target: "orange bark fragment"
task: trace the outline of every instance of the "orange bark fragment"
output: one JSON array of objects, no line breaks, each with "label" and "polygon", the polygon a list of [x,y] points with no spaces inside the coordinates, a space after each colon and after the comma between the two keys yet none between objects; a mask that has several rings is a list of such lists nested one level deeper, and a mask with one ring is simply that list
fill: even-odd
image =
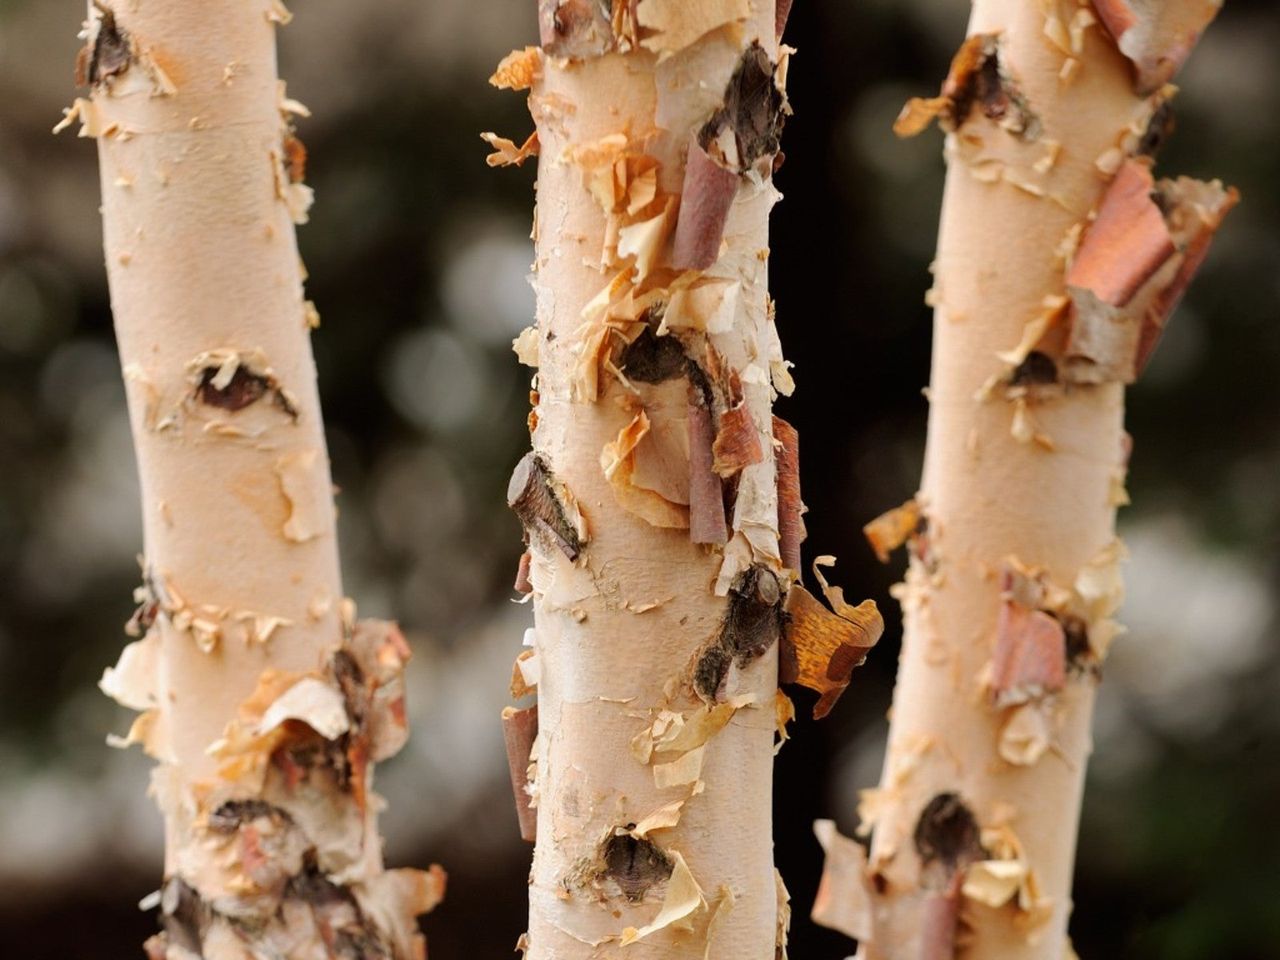
[{"label": "orange bark fragment", "polygon": [[1089,288],[1101,301],[1114,306],[1124,306],[1137,292],[1176,251],[1161,210],[1152,199],[1154,181],[1148,166],[1140,161],[1130,160],[1123,164],[1108,189],[1067,273],[1067,287]]},{"label": "orange bark fragment", "polygon": [[529,46],[519,50],[515,50],[504,57],[489,80],[490,84],[499,89],[521,90],[530,88],[539,75],[541,67],[541,51],[538,47]]},{"label": "orange bark fragment", "polygon": [[780,557],[787,568],[799,574],[801,567],[801,544],[806,534],[803,518],[804,509],[801,494],[798,448],[799,439],[797,430],[783,419],[773,416],[773,436],[776,443],[775,461],[778,504],[778,528]]},{"label": "orange bark fragment", "polygon": [[1027,608],[1011,600],[1005,600],[999,613],[990,682],[991,695],[996,705],[1001,707],[1025,702],[1062,689],[1066,679],[1066,645],[1063,627],[1058,620],[1046,612]]},{"label": "orange bark fragment", "polygon": [[1077,382],[1134,381],[1148,362],[1172,310],[1207,254],[1210,241],[1226,214],[1239,199],[1236,190],[1187,178],[1154,182],[1146,163],[1130,159],[1121,166],[1081,242],[1065,278],[1071,298],[1070,325],[1064,352],[1066,378]]},{"label": "orange bark fragment", "polygon": [[757,429],[746,404],[742,403],[726,411],[720,418],[719,427],[713,446],[713,471],[723,478],[731,477],[747,466],[763,462],[764,455]]},{"label": "orange bark fragment", "polygon": [[687,408],[690,466],[689,494],[690,538],[693,543],[722,545],[729,541],[722,482],[713,469],[713,433],[710,410],[698,399],[691,399]]},{"label": "orange bark fragment", "polygon": [[539,144],[537,132],[533,131],[522,145],[518,146],[512,141],[491,132],[480,133],[481,138],[493,148],[494,152],[486,157],[486,163],[491,167],[496,167],[512,165],[521,166],[525,160],[532,156],[538,156]]},{"label": "orange bark fragment", "polygon": [[856,606],[845,603],[840,588],[828,588],[824,582],[824,589],[836,612],[829,610],[800,584],[793,584],[788,594],[784,609],[789,618],[780,650],[780,682],[797,683],[819,693],[820,697],[812,712],[818,720],[827,715],[850,682],[852,671],[864,662],[867,654],[883,633],[883,620],[874,602],[867,600]]},{"label": "orange bark fragment", "polygon": [[922,516],[918,503],[911,499],[877,517],[863,527],[863,532],[876,554],[878,560],[882,563],[888,562],[891,552],[901,546],[919,529]]},{"label": "orange bark fragment", "polygon": [[521,835],[525,841],[532,842],[536,839],[537,814],[530,804],[531,798],[527,790],[530,754],[538,729],[537,704],[523,710],[507,706],[502,713],[502,724],[509,765],[509,770]]}]

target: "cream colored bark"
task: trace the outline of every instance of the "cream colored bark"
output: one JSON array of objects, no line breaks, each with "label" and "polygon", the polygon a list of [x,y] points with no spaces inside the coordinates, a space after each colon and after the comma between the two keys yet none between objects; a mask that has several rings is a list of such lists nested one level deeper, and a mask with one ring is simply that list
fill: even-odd
[{"label": "cream colored bark", "polygon": [[152,956],[247,960],[252,956],[347,956],[360,943],[363,956],[418,958],[424,949],[413,919],[441,895],[441,872],[383,871],[371,784],[372,762],[394,753],[406,737],[401,671],[409,652],[393,623],[356,622],[340,583],[330,475],[308,333],[319,317],[304,296],[293,222],[304,222],[311,192],[300,182],[305,155],[289,120],[305,109],[286,98],[276,72],[274,29],[289,16],[277,0],[134,0],[92,8],[79,70],[93,92],[68,112],[99,145],[106,258],[143,495],[145,558],[133,642],[103,679],[103,690],[141,713],[129,736],[159,760],[152,788],[166,820],[166,879],[159,902],[165,932],[147,945]]},{"label": "cream colored bark", "polygon": [[[822,828],[829,866],[815,916],[861,940],[866,960],[1067,958],[1072,868],[1094,693],[1122,594],[1114,511],[1123,502],[1128,439],[1123,429],[1123,389],[1140,371],[1166,318],[1234,195],[1217,184],[1151,180],[1148,169],[1173,87],[1161,87],[1216,10],[1214,3],[1127,4],[1062,0],[976,0],[967,40],[938,99],[909,103],[897,129],[914,134],[936,115],[947,132],[948,173],[931,301],[936,306],[927,453],[919,498],[867,527],[879,552],[910,539],[910,568],[900,593],[906,624],[885,767],[880,788],[864,792],[858,812],[872,839],[870,856]],[[1142,33],[1141,73],[1116,47],[1121,13],[1137,23],[1130,41]]]},{"label": "cream colored bark", "polygon": [[[549,0],[540,6],[543,45],[508,56],[493,79],[498,86],[528,88],[538,132],[523,147],[489,134],[496,165],[539,152],[535,278],[538,322],[515,343],[522,360],[538,368],[531,425],[534,449],[513,476],[509,498],[525,526],[532,556],[517,582],[532,592],[536,625],[532,648],[517,664],[516,696],[536,685],[538,734],[532,752],[515,734],[533,715],[507,711],[517,787],[531,792],[537,819],[526,955],[539,960],[604,957],[764,960],[784,953],[788,907],[772,863],[771,772],[775,735],[791,704],[777,689],[786,605],[808,596],[794,586],[800,505],[794,483],[794,434],[770,417],[774,393],[791,391],[767,295],[768,213],[778,196],[770,181],[784,101],[785,63],[773,3],[650,0],[615,5],[611,24],[593,3]],[[794,616],[844,654],[823,692],[833,700],[876,633],[874,608],[838,608],[843,618],[820,608]],[[812,683],[819,639],[794,650],[799,679]]]}]

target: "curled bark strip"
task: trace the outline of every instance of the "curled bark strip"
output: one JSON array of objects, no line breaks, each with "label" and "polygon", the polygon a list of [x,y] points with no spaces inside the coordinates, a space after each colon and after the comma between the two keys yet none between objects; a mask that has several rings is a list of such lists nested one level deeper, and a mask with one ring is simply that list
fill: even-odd
[{"label": "curled bark strip", "polygon": [[[883,633],[883,620],[874,602],[867,600],[856,606],[845,603],[841,589],[829,587],[818,574],[834,613],[825,607],[799,583],[793,584],[787,596],[785,610],[788,617],[779,656],[779,680],[783,683],[797,683],[819,693],[820,697],[812,714],[816,720],[827,715],[850,682],[852,671],[864,662],[867,654]],[[818,562],[831,560],[824,557],[815,562],[815,573]]]},{"label": "curled bark strip", "polygon": [[518,592],[525,595],[530,594],[533,588],[529,578],[530,570],[532,559],[532,554],[528,551],[524,551],[520,558],[514,583],[514,589]]},{"label": "curled bark strip", "polygon": [[536,838],[537,811],[530,805],[531,797],[527,790],[531,750],[538,731],[538,721],[537,704],[524,709],[505,707],[502,713],[503,732],[516,811],[522,839],[528,842],[534,842]]},{"label": "curled bark strip", "polygon": [[672,265],[677,270],[706,270],[718,259],[723,234],[729,211],[737,191],[739,179],[736,173],[716,163],[694,137],[690,143],[673,246]]},{"label": "curled bark strip", "polygon": [[772,419],[773,429],[773,438],[776,444],[775,459],[778,511],[779,553],[784,565],[799,575],[801,568],[801,544],[806,534],[803,518],[804,508],[801,496],[798,431],[786,421],[774,415]]},{"label": "curled bark strip", "polygon": [[1012,599],[1005,599],[998,616],[995,649],[992,664],[990,688],[993,701],[998,708],[1026,702],[1062,689],[1066,679],[1066,639],[1062,623],[1045,611],[1028,609]]},{"label": "curled bark strip", "polygon": [[793,5],[793,0],[777,0],[775,18],[775,31],[777,39],[781,40]]},{"label": "curled bark strip", "polygon": [[722,482],[713,469],[713,435],[710,411],[701,398],[691,396],[687,414],[690,460],[690,538],[693,543],[722,545],[729,541]]},{"label": "curled bark strip", "polygon": [[925,895],[921,908],[921,939],[920,960],[953,960],[956,950],[956,934],[958,925],[960,901],[960,890],[963,874],[958,871],[945,891],[933,891]]},{"label": "curled bark strip", "polygon": [[[775,79],[776,67],[757,41],[746,49],[726,87],[722,107],[715,112],[691,140],[687,156],[679,216],[675,233],[672,263],[677,270],[708,268],[717,260],[729,209],[736,194],[738,177],[755,168],[760,160],[777,156],[787,108],[785,98]],[[768,177],[772,171],[772,159],[759,167],[759,175]]]},{"label": "curled bark strip", "polygon": [[1067,273],[1066,281],[1069,287],[1087,287],[1102,301],[1113,306],[1124,306],[1176,251],[1162,213],[1152,198],[1154,183],[1149,166],[1131,159],[1123,164],[1106,192],[1093,223],[1088,229]]},{"label": "curled bark strip", "polygon": [[863,533],[875,552],[878,560],[882,563],[887,563],[892,552],[905,543],[922,529],[923,515],[916,500],[911,499],[877,517],[863,527]]},{"label": "curled bark strip", "polygon": [[538,17],[541,46],[550,55],[574,59],[586,59],[600,55],[612,48],[614,40],[610,20],[604,7],[598,0],[538,0]]},{"label": "curled bark strip", "polygon": [[704,700],[714,703],[731,663],[744,667],[768,650],[781,637],[784,626],[782,587],[776,574],[764,566],[755,565],[740,574],[730,588],[727,608],[717,639],[698,659],[694,672],[694,688]]},{"label": "curled bark strip", "polygon": [[517,465],[509,483],[508,492],[508,505],[521,521],[529,538],[537,538],[558,549],[571,561],[576,560],[580,553],[584,539],[574,523],[570,522],[569,513],[552,486],[552,475],[544,461],[531,451]]},{"label": "curled bark strip", "polygon": [[1203,31],[1216,16],[1222,6],[1220,0],[1094,0],[1095,11],[1120,50],[1134,64],[1136,91],[1144,96],[1157,90],[1174,76],[1188,57]]},{"label": "curled bark strip", "polygon": [[540,667],[540,663],[536,651],[532,649],[523,649],[513,663],[510,684],[509,688],[512,698],[518,700],[536,693]]},{"label": "curled bark strip", "polygon": [[939,96],[931,98],[912,98],[904,107],[894,125],[895,135],[906,138],[920,134],[935,118],[944,131],[953,132],[965,123],[975,107],[1007,131],[1025,140],[1035,140],[1040,134],[1040,121],[1030,108],[1015,82],[1002,65],[999,56],[999,34],[974,34],[966,39],[953,59]]},{"label": "curled bark strip", "polygon": [[492,132],[484,132],[480,134],[481,138],[493,148],[494,152],[486,156],[486,164],[491,167],[499,167],[512,165],[521,166],[527,158],[538,155],[540,146],[536,131],[528,136],[522,145],[516,145],[512,140],[501,137]]},{"label": "curled bark strip", "polygon": [[1146,163],[1128,159],[1118,171],[1080,245],[1065,279],[1071,298],[1070,326],[1064,353],[1065,377],[1076,382],[1133,382],[1145,367],[1170,315],[1207,254],[1213,236],[1225,216],[1238,200],[1238,194],[1216,182],[1204,183],[1188,178],[1155,182]]},{"label": "curled bark strip", "polygon": [[764,455],[758,431],[746,403],[741,403],[722,414],[713,446],[713,471],[721,477],[727,478],[739,473],[743,468],[763,461]]},{"label": "curled bark strip", "polygon": [[606,444],[600,455],[600,465],[619,506],[653,526],[686,530],[690,525],[688,490],[682,486],[689,480],[689,470],[682,451],[678,453],[670,448],[673,432],[669,424],[659,420],[659,432],[653,433],[653,424],[645,410],[640,408],[628,423],[622,427],[614,440]]}]

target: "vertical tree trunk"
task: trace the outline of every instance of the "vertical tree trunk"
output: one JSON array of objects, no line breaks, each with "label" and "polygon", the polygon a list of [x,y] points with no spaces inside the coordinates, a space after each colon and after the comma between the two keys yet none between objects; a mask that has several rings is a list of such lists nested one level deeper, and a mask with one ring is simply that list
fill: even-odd
[{"label": "vertical tree trunk", "polygon": [[508,56],[492,80],[498,87],[528,88],[537,131],[522,147],[487,133],[497,165],[540,152],[536,228],[537,324],[516,340],[517,353],[538,370],[531,423],[534,449],[513,475],[509,500],[524,524],[530,549],[517,585],[532,592],[536,625],[533,649],[520,658],[515,695],[537,686],[536,742],[532,709],[505,715],[517,788],[532,793],[536,838],[526,955],[541,960],[614,956],[620,944],[632,958],[765,960],[784,953],[788,905],[772,864],[771,771],[775,735],[791,704],[778,690],[780,639],[790,675],[824,691],[824,712],[879,632],[874,606],[826,611],[793,583],[801,534],[794,431],[770,415],[774,391],[791,392],[767,293],[767,216],[778,195],[770,183],[785,106],[785,49],[778,46],[781,19],[771,4],[743,0],[614,2],[610,19],[594,0],[544,0],[539,9],[543,44]]},{"label": "vertical tree trunk", "polygon": [[413,917],[431,906],[443,891],[441,872],[383,871],[371,783],[373,762],[396,752],[406,735],[401,675],[409,652],[393,623],[354,622],[354,606],[341,592],[329,469],[308,333],[318,318],[304,296],[293,222],[303,222],[311,192],[301,183],[306,152],[293,133],[291,115],[304,112],[277,80],[273,31],[289,17],[279,0],[169,0],[93,7],[78,71],[93,93],[68,111],[99,144],[106,257],[143,495],[146,558],[131,632],[141,636],[102,679],[105,691],[141,713],[129,736],[160,761],[151,786],[166,820],[166,880],[159,899],[165,931],[147,945],[152,957],[221,959],[273,956],[416,958],[425,954]]},{"label": "vertical tree trunk", "polygon": [[1123,429],[1123,388],[1139,374],[1171,310],[1235,195],[1218,184],[1151,179],[1152,155],[1167,130],[1172,87],[1164,85],[1218,7],[1203,0],[1164,3],[975,0],[969,32],[939,98],[908,103],[896,129],[912,135],[936,117],[947,132],[948,173],[931,301],[936,306],[928,447],[919,498],[868,525],[868,535],[881,553],[909,539],[911,564],[901,594],[906,628],[883,780],[861,799],[862,830],[873,834],[869,864],[858,848],[825,832],[829,870],[815,914],[863,941],[860,958],[1062,958],[1072,955],[1066,938],[1072,868],[1094,693],[1122,594],[1114,510],[1127,501],[1123,484],[1130,442]]}]

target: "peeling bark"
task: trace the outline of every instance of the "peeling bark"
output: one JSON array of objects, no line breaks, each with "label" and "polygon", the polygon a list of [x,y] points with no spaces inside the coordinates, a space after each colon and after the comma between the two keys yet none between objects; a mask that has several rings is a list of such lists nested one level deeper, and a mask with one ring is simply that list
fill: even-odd
[{"label": "peeling bark", "polygon": [[[787,597],[797,589],[800,510],[795,434],[771,416],[774,396],[792,389],[767,294],[767,216],[778,195],[771,182],[784,115],[786,51],[776,44],[785,9],[745,0],[542,1],[542,50],[512,53],[493,76],[496,86],[529,90],[539,156],[535,275],[537,323],[514,341],[520,360],[537,368],[532,452],[517,470],[508,496],[527,532],[535,653],[518,661],[519,693],[529,693],[529,664],[536,662],[539,727],[526,788],[538,814],[525,953],[532,960],[600,957],[622,951],[636,960],[773,960],[784,955],[789,906],[771,863],[770,782],[775,740],[790,715],[790,701],[778,691],[778,649],[788,626]],[[822,690],[842,689],[859,649],[845,653]]]},{"label": "peeling bark", "polygon": [[931,301],[935,315],[928,440],[922,489],[914,500],[867,525],[867,537],[882,560],[903,542],[909,545],[907,580],[894,591],[904,609],[905,634],[882,782],[860,796],[860,835],[872,838],[865,863],[849,855],[848,841],[828,837],[829,872],[851,904],[839,910],[825,897],[822,915],[860,938],[860,960],[977,957],[987,960],[1059,960],[1070,953],[1066,936],[1077,820],[1087,757],[1094,690],[1110,643],[1117,635],[1124,551],[1114,532],[1128,454],[1123,425],[1123,385],[1134,380],[1236,194],[1219,184],[1154,179],[1151,158],[1170,129],[1167,80],[1211,15],[1213,3],[975,0],[969,32],[938,97],[912,100],[895,126],[900,136],[918,133],[935,117],[946,134],[947,180]]},{"label": "peeling bark", "polygon": [[308,335],[315,309],[304,299],[294,230],[311,199],[303,180],[306,152],[293,133],[291,116],[305,112],[276,81],[274,24],[287,18],[278,2],[177,1],[165,4],[92,5],[77,73],[92,91],[66,114],[99,143],[107,267],[144,501],[145,555],[138,608],[127,629],[135,638],[100,683],[106,693],[141,713],[120,745],[137,742],[159,761],[151,785],[166,822],[165,881],[159,896],[162,932],[147,943],[148,956],[243,960],[264,955],[419,960],[426,950],[414,919],[443,895],[443,871],[384,870],[370,789],[374,764],[398,751],[407,735],[402,674],[410,650],[393,624],[357,620],[340,584],[330,479]]}]

